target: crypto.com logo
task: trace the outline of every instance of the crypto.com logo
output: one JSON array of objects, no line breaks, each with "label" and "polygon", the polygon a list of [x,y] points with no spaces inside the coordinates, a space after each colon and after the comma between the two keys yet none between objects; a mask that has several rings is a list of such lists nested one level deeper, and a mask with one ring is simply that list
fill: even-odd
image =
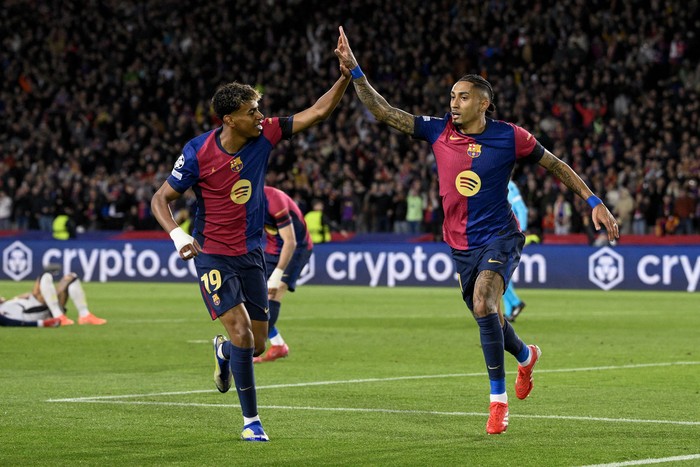
[{"label": "crypto.com logo", "polygon": [[16,241],[3,250],[2,259],[2,268],[4,273],[15,281],[20,281],[32,272],[32,251],[21,242],[20,241]]},{"label": "crypto.com logo", "polygon": [[624,278],[624,258],[609,247],[604,247],[589,257],[589,280],[604,290],[610,290],[622,282]]},{"label": "crypto.com logo", "polygon": [[315,255],[316,254],[312,253],[307,264],[303,268],[297,281],[297,285],[302,285],[306,283],[314,277],[315,273]]}]

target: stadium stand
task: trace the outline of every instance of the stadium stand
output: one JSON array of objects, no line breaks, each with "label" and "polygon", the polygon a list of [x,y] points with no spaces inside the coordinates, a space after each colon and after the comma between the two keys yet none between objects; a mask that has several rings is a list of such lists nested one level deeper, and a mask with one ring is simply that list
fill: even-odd
[{"label": "stadium stand", "polygon": [[[622,234],[659,237],[700,234],[700,36],[700,3],[680,1],[561,1],[520,2],[352,0],[335,4],[321,0],[242,2],[5,1],[0,17],[0,226],[13,232],[50,231],[55,212],[63,205],[72,205],[79,232],[146,231],[158,228],[148,208],[152,194],[168,174],[188,138],[218,125],[208,101],[218,84],[235,80],[252,84],[268,95],[260,104],[265,114],[285,115],[309,105],[321,83],[331,83],[339,73],[333,52],[340,23],[352,34],[364,71],[384,96],[418,115],[443,115],[448,109],[449,86],[466,72],[480,72],[495,85],[496,118],[512,121],[532,131],[545,146],[572,166],[607,203],[621,222]],[[376,124],[349,90],[335,114],[325,123],[283,145],[271,157],[268,183],[288,192],[305,211],[314,198],[323,199],[337,239],[370,233],[406,232],[406,198],[413,185],[423,202],[423,219],[417,237],[440,239],[441,216],[433,158],[427,145],[401,138],[386,126]],[[588,223],[588,207],[537,167],[518,167],[513,175],[530,209],[530,225],[549,239],[568,202],[572,215],[564,231],[593,243],[597,239]],[[187,196],[175,209],[191,210],[193,197]]]}]

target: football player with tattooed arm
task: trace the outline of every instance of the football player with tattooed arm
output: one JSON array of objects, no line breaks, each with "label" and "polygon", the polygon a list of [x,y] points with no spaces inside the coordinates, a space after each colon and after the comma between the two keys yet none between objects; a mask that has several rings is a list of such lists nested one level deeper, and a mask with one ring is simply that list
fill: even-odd
[{"label": "football player with tattooed arm", "polygon": [[[258,416],[253,359],[264,352],[268,331],[268,293],[265,260],[262,248],[262,239],[265,211],[264,183],[270,153],[277,143],[328,118],[340,101],[351,80],[347,69],[326,93],[308,108],[290,117],[265,118],[259,108],[260,93],[251,86],[234,82],[219,87],[212,99],[212,106],[223,125],[191,140],[186,144],[169,177],[151,199],[152,210],[160,225],[169,233],[182,260],[194,260],[203,300],[212,320],[219,318],[230,339],[218,334],[214,339],[215,369],[214,378],[217,389],[226,393],[234,380],[244,419],[244,425],[241,437],[247,441],[269,441]],[[173,217],[168,204],[179,198],[191,187],[197,197],[197,209],[194,219],[192,237],[179,227]]]},{"label": "football player with tattooed arm", "polygon": [[462,297],[478,324],[481,344],[490,383],[490,413],[486,426],[487,434],[501,434],[508,427],[508,401],[505,382],[504,351],[513,354],[519,363],[515,386],[516,397],[526,399],[533,387],[532,372],[542,353],[537,346],[524,344],[503,316],[500,306],[502,294],[519,262],[524,239],[508,201],[508,183],[515,163],[538,163],[557,177],[575,193],[587,201],[592,210],[592,220],[597,230],[604,226],[611,241],[618,237],[618,226],[610,211],[571,168],[547,150],[526,130],[512,123],[494,120],[485,116],[487,111],[493,110],[494,95],[490,83],[479,75],[471,74],[463,76],[451,88],[449,102],[451,111],[443,117],[415,116],[392,106],[371,86],[360,68],[341,26],[339,47],[335,51],[342,68],[350,71],[357,96],[377,120],[413,137],[430,142],[437,163],[440,194],[445,215],[443,227],[444,238],[450,247],[457,270]]}]

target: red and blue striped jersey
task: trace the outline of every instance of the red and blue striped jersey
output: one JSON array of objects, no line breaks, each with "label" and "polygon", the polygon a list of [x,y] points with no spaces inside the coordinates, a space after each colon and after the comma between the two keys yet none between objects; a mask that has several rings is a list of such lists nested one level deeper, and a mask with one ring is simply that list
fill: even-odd
[{"label": "red and blue striped jersey", "polygon": [[279,255],[284,242],[279,234],[279,229],[292,224],[296,238],[297,243],[296,248],[301,249],[311,250],[313,246],[304,218],[303,214],[297,205],[287,194],[276,188],[265,186],[264,191],[267,202],[267,206],[264,224],[265,224],[266,240],[265,252],[274,255]]},{"label": "red and blue striped jersey", "polygon": [[428,141],[432,146],[436,161],[439,180],[440,194],[444,212],[443,232],[446,243],[454,249],[466,250],[488,244],[497,236],[509,231],[519,229],[508,199],[508,183],[516,160],[526,160],[532,163],[539,162],[545,150],[528,131],[512,123],[486,119],[486,129],[481,134],[464,134],[459,132],[452,121],[451,114],[446,114],[444,118],[421,116],[415,117],[414,138]]},{"label": "red and blue striped jersey", "polygon": [[274,146],[282,139],[292,137],[292,118],[275,118],[263,119],[261,135],[248,141],[236,154],[230,154],[222,147],[220,139],[222,126],[188,141],[167,180],[174,190],[183,194],[190,186],[196,195],[197,207],[193,225],[193,236],[202,247],[204,253],[231,256],[243,255],[261,246],[265,209],[264,186],[269,156]]}]

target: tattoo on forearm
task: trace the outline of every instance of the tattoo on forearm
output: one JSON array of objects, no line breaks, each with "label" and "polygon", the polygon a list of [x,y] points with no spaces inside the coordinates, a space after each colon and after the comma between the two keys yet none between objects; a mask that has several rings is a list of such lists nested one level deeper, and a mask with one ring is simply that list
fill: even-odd
[{"label": "tattoo on forearm", "polygon": [[359,98],[371,113],[380,121],[384,122],[402,132],[409,134],[413,134],[414,128],[414,121],[412,115],[404,111],[395,108],[389,105],[387,101],[375,90],[369,84],[366,80],[355,80],[353,83]]},{"label": "tattoo on forearm", "polygon": [[555,165],[553,172],[566,186],[575,192],[579,196],[583,197],[582,189],[581,184],[582,182],[579,177],[574,174],[567,166],[562,163]]},{"label": "tattoo on forearm", "polygon": [[585,191],[586,186],[582,179],[564,162],[552,155],[546,154],[542,161],[544,166],[570,189],[580,197],[585,198]]}]

